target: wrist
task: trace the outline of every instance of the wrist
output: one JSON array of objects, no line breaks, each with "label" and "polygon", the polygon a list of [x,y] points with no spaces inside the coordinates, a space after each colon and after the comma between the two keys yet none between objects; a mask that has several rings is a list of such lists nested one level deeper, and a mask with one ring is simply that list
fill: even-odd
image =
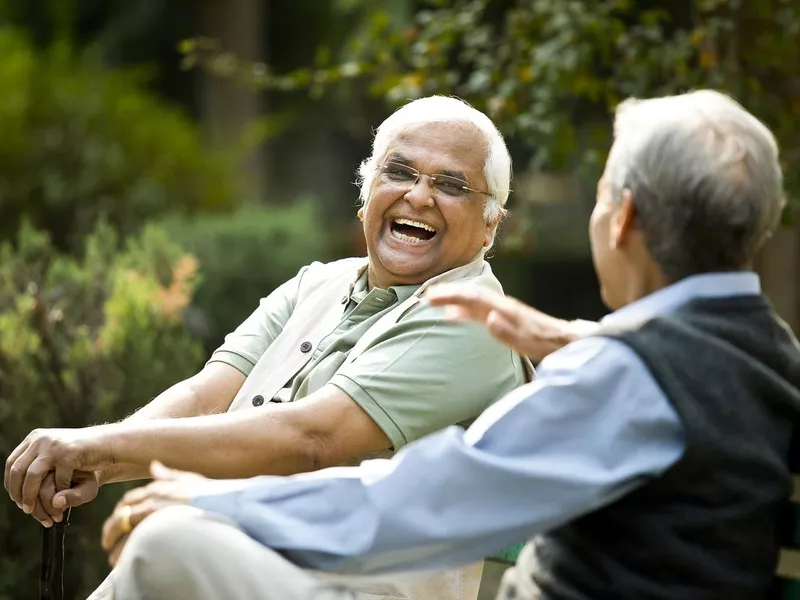
[{"label": "wrist", "polygon": [[584,336],[593,332],[597,327],[597,323],[583,320],[570,320],[554,319],[550,340],[553,345],[553,351],[560,349]]},{"label": "wrist", "polygon": [[568,333],[571,339],[569,341],[571,342],[583,337],[594,334],[600,326],[598,322],[581,319],[574,319],[576,320],[567,321],[567,327]]}]

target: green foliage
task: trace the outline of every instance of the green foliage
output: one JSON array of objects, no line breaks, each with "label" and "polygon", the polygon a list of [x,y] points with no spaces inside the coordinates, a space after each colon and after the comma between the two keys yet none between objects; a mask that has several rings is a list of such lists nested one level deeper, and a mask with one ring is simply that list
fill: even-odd
[{"label": "green foliage", "polygon": [[[631,0],[429,0],[417,4],[423,8],[407,16],[389,13],[389,4],[369,0],[349,0],[341,5],[362,19],[354,18],[353,35],[340,60],[314,68],[276,75],[265,65],[234,65],[229,56],[221,61],[259,86],[278,89],[315,88],[344,80],[369,80],[372,91],[396,106],[410,98],[436,93],[459,95],[490,115],[509,136],[531,148],[534,168],[558,169],[589,165],[595,174],[610,142],[609,114],[624,97],[664,95],[707,86],[730,93],[771,127],[782,144],[789,191],[796,196],[800,182],[800,102],[798,96],[800,53],[800,4],[794,0],[711,0],[635,2]],[[184,46],[189,66],[198,64],[223,73],[216,60],[226,55],[207,40],[194,40]]]},{"label": "green foliage", "polygon": [[[196,285],[196,261],[168,239],[164,233],[153,228],[118,251],[118,239],[110,225],[100,225],[87,239],[82,260],[58,253],[47,235],[24,224],[14,248],[8,241],[0,247],[0,455],[6,457],[28,432],[37,427],[72,427],[122,418],[174,383],[192,374],[202,364],[203,352],[200,344],[184,329],[181,319],[183,309],[189,304]],[[0,600],[33,595],[38,579],[39,525],[10,502],[0,502],[0,537],[4,546],[0,558]],[[99,547],[99,531],[122,489],[103,491],[96,501],[73,511],[74,527],[70,527],[71,554],[66,572],[67,597],[86,597],[90,587],[99,583],[105,572],[103,554]]]},{"label": "green foliage", "polygon": [[247,208],[228,215],[208,216],[203,215],[190,219],[173,219],[163,223],[164,229],[184,248],[198,258],[203,274],[189,317],[190,327],[196,328],[206,342],[207,350],[211,351],[221,343],[224,336],[235,329],[258,305],[259,300],[296,274],[299,268],[314,261],[325,261],[333,258],[336,235],[326,230],[318,214],[318,203],[312,198],[306,198],[285,207]]},{"label": "green foliage", "polygon": [[147,91],[144,71],[107,71],[88,54],[78,57],[68,45],[58,43],[45,50],[36,50],[26,37],[9,28],[0,28],[0,90],[0,186],[0,240],[10,240],[24,219],[49,233],[56,247],[76,252],[100,217],[124,235],[135,231],[147,219],[173,211],[184,212],[227,209],[233,205],[236,194],[227,156],[213,155],[204,150],[198,129],[177,109],[169,106]]}]

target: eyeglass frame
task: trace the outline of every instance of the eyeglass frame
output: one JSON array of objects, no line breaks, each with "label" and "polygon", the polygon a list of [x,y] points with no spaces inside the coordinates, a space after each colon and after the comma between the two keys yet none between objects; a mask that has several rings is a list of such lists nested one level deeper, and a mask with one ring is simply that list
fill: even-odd
[{"label": "eyeglass frame", "polygon": [[[469,187],[466,181],[453,176],[440,173],[430,174],[424,173],[413,167],[407,164],[395,161],[385,161],[377,166],[377,170],[379,174],[386,174],[385,169],[387,165],[394,165],[402,168],[406,170],[411,174],[417,174],[413,182],[402,182],[403,183],[410,183],[409,190],[411,190],[419,181],[420,176],[425,175],[431,180],[431,186],[452,198],[457,198],[460,196],[448,194],[435,186],[437,179],[445,178],[463,185],[459,185],[457,188],[463,192],[469,192],[481,194],[491,198],[495,196],[489,192]],[[385,182],[391,184],[396,184],[401,182]]]}]

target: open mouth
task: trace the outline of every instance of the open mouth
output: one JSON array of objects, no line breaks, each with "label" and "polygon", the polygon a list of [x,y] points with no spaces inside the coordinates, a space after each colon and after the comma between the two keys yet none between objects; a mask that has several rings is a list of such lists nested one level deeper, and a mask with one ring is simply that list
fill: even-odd
[{"label": "open mouth", "polygon": [[423,243],[432,239],[437,235],[436,229],[429,225],[419,222],[402,218],[392,220],[390,227],[392,236],[400,240],[410,243]]}]

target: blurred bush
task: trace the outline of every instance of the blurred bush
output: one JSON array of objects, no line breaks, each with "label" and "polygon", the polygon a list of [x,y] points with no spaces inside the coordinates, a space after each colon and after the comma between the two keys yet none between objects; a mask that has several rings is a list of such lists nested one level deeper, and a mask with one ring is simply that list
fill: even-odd
[{"label": "blurred bush", "polygon": [[67,43],[56,43],[44,50],[36,49],[27,37],[12,28],[0,28],[0,128],[0,240],[10,240],[24,219],[49,233],[55,247],[77,252],[98,218],[103,218],[120,233],[130,234],[152,217],[174,211],[185,213],[231,208],[237,195],[230,169],[231,156],[209,153],[203,146],[198,128],[180,111],[146,90],[147,72],[140,70],[106,70],[89,52],[78,55]]},{"label": "blurred bush", "polygon": [[314,261],[328,261],[337,256],[337,241],[346,246],[346,232],[330,232],[319,216],[319,203],[314,197],[305,197],[287,206],[259,208],[250,207],[225,215],[202,215],[188,219],[171,218],[161,224],[170,237],[198,259],[203,275],[187,317],[189,327],[204,340],[207,352],[211,351],[257,307],[260,299],[296,274],[301,267]]},{"label": "blurred bush", "polygon": [[[181,321],[183,311],[190,303],[198,280],[196,259],[185,253],[161,231],[152,227],[119,250],[119,239],[111,226],[102,223],[87,238],[81,259],[59,253],[47,234],[23,224],[15,245],[6,242],[0,248],[0,455],[7,456],[29,431],[37,427],[70,427],[122,418],[172,384],[194,373],[204,361],[201,344],[188,333]],[[0,503],[0,600],[33,596],[38,582],[40,525],[7,501]],[[65,577],[66,598],[85,597],[108,571],[99,544],[100,526],[124,488],[114,485],[92,503],[74,510]]]}]

